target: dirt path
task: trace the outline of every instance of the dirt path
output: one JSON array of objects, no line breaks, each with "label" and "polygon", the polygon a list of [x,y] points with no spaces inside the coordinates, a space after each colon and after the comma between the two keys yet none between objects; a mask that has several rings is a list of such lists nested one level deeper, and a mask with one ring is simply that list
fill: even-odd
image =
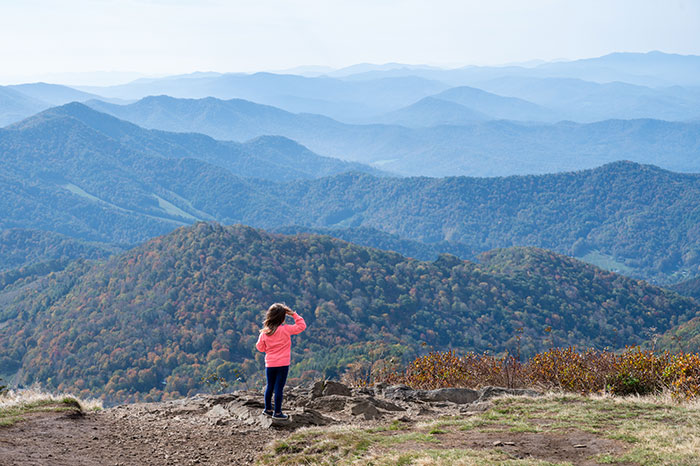
[{"label": "dirt path", "polygon": [[71,414],[49,412],[32,414],[11,427],[0,428],[0,464],[4,466],[53,465],[59,466],[154,465],[193,465],[197,464],[222,465],[251,464],[269,441],[276,435],[282,435],[273,430],[261,430],[239,425],[214,425],[202,420],[152,416],[139,416],[139,410],[115,409],[78,416]]}]

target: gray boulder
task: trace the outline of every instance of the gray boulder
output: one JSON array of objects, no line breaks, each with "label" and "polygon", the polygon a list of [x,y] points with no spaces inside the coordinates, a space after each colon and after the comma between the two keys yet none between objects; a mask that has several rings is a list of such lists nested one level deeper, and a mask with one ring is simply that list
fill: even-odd
[{"label": "gray boulder", "polygon": [[451,402],[457,404],[467,404],[475,401],[480,397],[480,392],[471,389],[463,388],[444,388],[432,390],[416,390],[406,385],[396,385],[387,387],[383,391],[384,397],[391,400],[408,401],[443,402]]},{"label": "gray boulder", "polygon": [[421,391],[419,398],[424,401],[435,402],[451,402],[457,404],[467,404],[476,401],[481,395],[479,391],[465,388],[443,388],[434,390]]},{"label": "gray boulder", "polygon": [[527,389],[514,389],[499,387],[488,386],[483,388],[479,392],[478,401],[485,401],[495,397],[504,395],[523,396],[537,397],[542,395],[542,393],[535,390]]},{"label": "gray boulder", "polygon": [[315,409],[322,411],[333,412],[340,411],[344,409],[346,405],[348,398],[344,396],[338,395],[331,395],[327,396],[321,396],[310,401],[307,405],[307,407]]},{"label": "gray boulder", "polygon": [[324,396],[336,395],[345,396],[351,396],[352,392],[349,387],[341,383],[333,381],[317,381],[313,386],[311,392],[311,398],[318,398]]},{"label": "gray boulder", "polygon": [[370,401],[366,400],[362,400],[354,404],[351,409],[351,414],[354,416],[362,416],[366,420],[380,419],[381,414],[375,406]]}]

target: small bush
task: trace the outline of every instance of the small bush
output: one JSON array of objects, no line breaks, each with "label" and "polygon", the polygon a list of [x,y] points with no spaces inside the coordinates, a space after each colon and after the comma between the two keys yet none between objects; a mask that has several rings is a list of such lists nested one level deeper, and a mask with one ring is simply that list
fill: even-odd
[{"label": "small bush", "polygon": [[608,351],[588,350],[580,351],[573,347],[563,348],[554,348],[536,355],[522,363],[511,355],[499,357],[487,354],[468,353],[460,357],[456,352],[431,352],[412,361],[403,370],[383,369],[373,374],[373,382],[382,382],[390,384],[402,383],[415,388],[430,389],[449,387],[463,387],[478,388],[489,385],[495,385],[517,388],[531,387],[545,389],[556,389],[579,393],[607,392],[615,395],[650,394],[668,390],[677,398],[693,398],[700,395],[700,354],[657,352],[636,348],[628,348],[619,354]]}]

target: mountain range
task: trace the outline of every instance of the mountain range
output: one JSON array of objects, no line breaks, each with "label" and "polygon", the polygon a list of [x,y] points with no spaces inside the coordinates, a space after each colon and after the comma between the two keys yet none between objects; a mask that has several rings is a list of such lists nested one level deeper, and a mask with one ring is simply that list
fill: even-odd
[{"label": "mountain range", "polygon": [[524,357],[553,344],[618,348],[643,342],[649,326],[662,332],[695,316],[700,309],[692,299],[543,250],[532,248],[499,249],[482,255],[478,265],[445,254],[433,262],[425,262],[323,236],[282,236],[242,226],[225,227],[201,223],[152,240],[100,264],[77,262],[64,271],[39,280],[23,282],[0,292],[0,339],[2,376],[23,384],[38,382],[50,389],[102,396],[108,402],[189,395],[203,388],[202,377],[214,372],[232,381],[237,370],[245,379],[259,376],[263,356],[253,349],[264,310],[271,302],[284,301],[302,315],[308,323],[307,331],[294,339],[291,376],[302,380],[339,375],[349,363],[371,350],[388,364],[390,358],[410,358],[426,349],[467,351],[520,351]]},{"label": "mountain range", "polygon": [[[148,131],[76,103],[46,112],[0,132],[0,151],[5,169],[0,175],[0,206],[5,214],[0,221],[0,229],[20,228],[52,231],[83,240],[132,245],[197,220],[216,220],[227,224],[240,223],[272,229],[288,226],[341,229],[365,227],[431,245],[434,252],[473,251],[468,257],[493,248],[513,246],[537,246],[578,257],[622,273],[663,283],[679,281],[699,274],[700,250],[696,233],[700,184],[699,175],[674,173],[628,162],[609,164],[597,169],[549,175],[496,178],[392,178],[354,172],[312,179],[324,167],[311,158],[308,167],[315,172],[284,182],[292,172],[279,165],[265,164],[265,152],[279,162],[266,138],[242,145],[217,141],[202,135]],[[366,245],[385,245],[383,236],[364,233]],[[290,156],[289,163],[298,169],[303,165]],[[245,147],[261,156],[246,154]],[[347,166],[336,166],[342,172]]]},{"label": "mountain range", "polygon": [[[468,120],[480,118],[478,113],[461,112],[457,103],[434,99],[427,101],[429,107],[446,105],[457,109],[453,117],[461,121],[462,126],[442,126],[415,128],[393,125],[350,125],[317,115],[294,114],[276,108],[239,100],[224,101],[211,98],[192,100],[161,96],[148,98],[125,106],[90,101],[93,108],[145,127],[170,131],[195,131],[225,140],[245,140],[265,134],[281,135],[299,142],[318,154],[372,165],[387,171],[409,176],[499,176],[517,174],[538,174],[589,168],[624,159],[657,165],[673,170],[691,172],[700,171],[700,123],[651,120],[610,120],[587,124],[564,122],[553,124],[536,124],[494,120],[468,124]],[[449,117],[448,113],[438,110],[432,113],[424,107],[392,114],[399,121]],[[489,98],[516,109],[522,103]],[[455,101],[464,93],[463,89],[458,92],[444,94]]]},{"label": "mountain range", "polygon": [[102,97],[75,89],[67,86],[44,83],[27,83],[18,85],[0,86],[0,127],[17,122],[39,112],[55,106],[77,101],[82,102]]}]

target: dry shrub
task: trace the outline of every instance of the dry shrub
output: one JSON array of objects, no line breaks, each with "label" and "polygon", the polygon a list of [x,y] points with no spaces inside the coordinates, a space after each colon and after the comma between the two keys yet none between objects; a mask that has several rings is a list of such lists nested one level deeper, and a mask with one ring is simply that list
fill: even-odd
[{"label": "dry shrub", "polygon": [[545,389],[554,389],[585,394],[606,392],[616,395],[661,393],[668,390],[675,398],[692,398],[700,395],[700,354],[657,352],[636,348],[628,348],[620,354],[592,349],[580,351],[573,347],[563,348],[554,348],[536,355],[522,363],[510,355],[498,357],[488,354],[468,353],[460,357],[455,351],[429,353],[414,360],[401,370],[394,367],[372,372],[372,383],[403,384],[416,388],[429,389],[449,387],[463,387],[478,388],[489,385],[496,385],[514,388],[531,387]]}]

